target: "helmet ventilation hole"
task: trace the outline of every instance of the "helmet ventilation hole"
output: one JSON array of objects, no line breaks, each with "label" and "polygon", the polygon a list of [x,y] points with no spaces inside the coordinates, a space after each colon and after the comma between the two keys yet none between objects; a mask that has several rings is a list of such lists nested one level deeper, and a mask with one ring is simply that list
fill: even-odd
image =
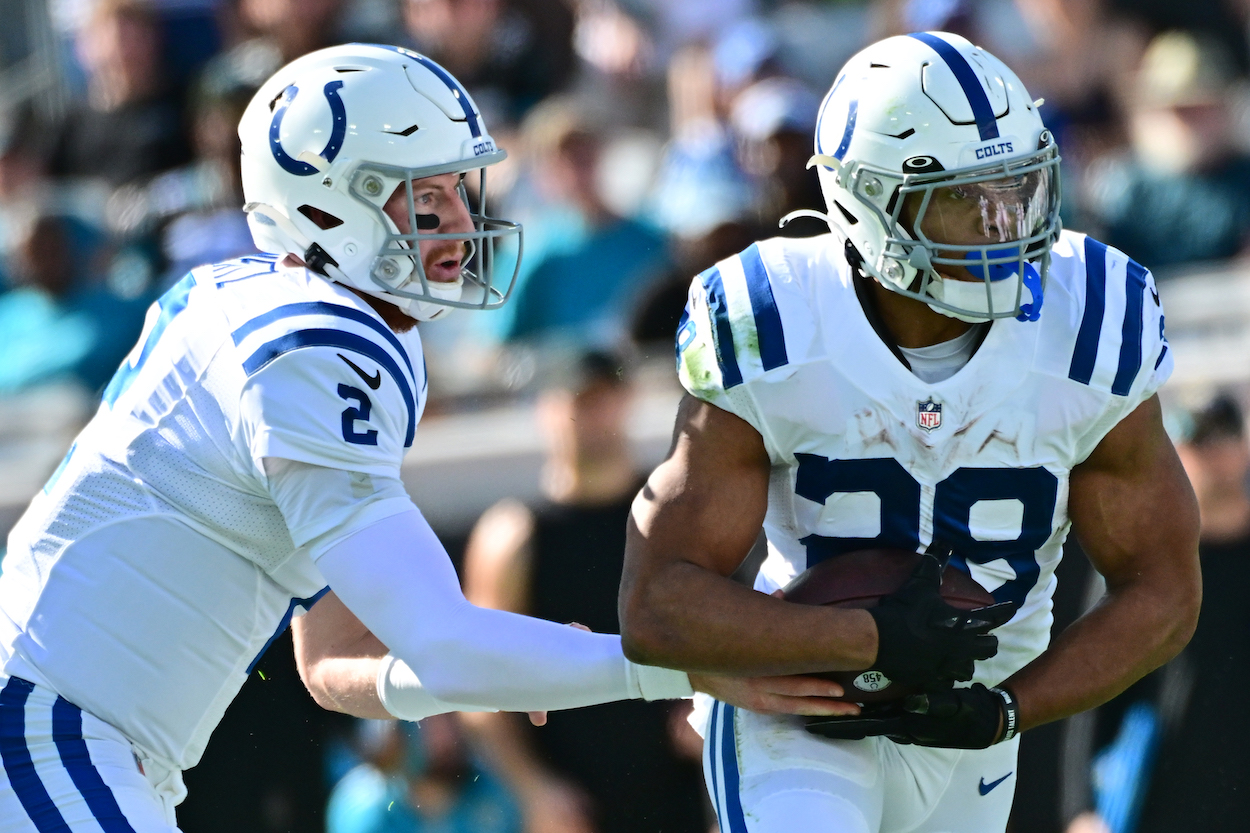
[{"label": "helmet ventilation hole", "polygon": [[300,206],[297,210],[322,230],[328,230],[334,228],[343,224],[343,220],[325,211],[306,204]]},{"label": "helmet ventilation hole", "polygon": [[854,225],[858,223],[858,219],[839,202],[835,201],[835,205],[846,220],[850,225]]}]

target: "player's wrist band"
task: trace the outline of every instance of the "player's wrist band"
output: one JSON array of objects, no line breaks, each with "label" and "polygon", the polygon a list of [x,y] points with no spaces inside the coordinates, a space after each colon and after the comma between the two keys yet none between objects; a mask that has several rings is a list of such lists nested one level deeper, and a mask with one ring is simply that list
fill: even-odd
[{"label": "player's wrist band", "polygon": [[1004,730],[999,742],[1010,741],[1018,732],[1018,703],[1014,696],[1006,688],[996,687],[990,690],[1001,698],[1002,706],[1002,713]]},{"label": "player's wrist band", "polygon": [[636,699],[643,699],[648,701],[667,699],[679,699],[691,696],[693,692],[687,672],[654,666],[642,665],[626,660],[626,676],[629,689]]}]

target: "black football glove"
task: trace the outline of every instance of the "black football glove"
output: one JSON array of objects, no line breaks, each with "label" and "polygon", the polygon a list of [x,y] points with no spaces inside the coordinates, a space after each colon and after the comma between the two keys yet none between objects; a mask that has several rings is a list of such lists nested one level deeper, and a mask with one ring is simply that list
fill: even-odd
[{"label": "black football glove", "polygon": [[1006,623],[1015,614],[1015,603],[1006,602],[970,610],[962,610],[949,605],[940,596],[941,577],[951,556],[951,549],[935,543],[923,556],[915,571],[899,590],[881,599],[877,606],[868,610],[875,620],[878,631],[877,659],[870,668],[880,671],[895,682],[928,690],[943,688],[953,682],[970,680],[974,672],[974,661],[988,659],[997,652],[998,640],[988,632]]},{"label": "black football glove", "polygon": [[847,717],[811,717],[806,725],[807,731],[832,739],[857,740],[869,736],[885,736],[898,743],[934,747],[972,749],[984,748],[1014,735],[1014,715],[1007,706],[1008,698],[978,683],[970,687],[910,696],[902,702],[864,709],[862,715]]}]

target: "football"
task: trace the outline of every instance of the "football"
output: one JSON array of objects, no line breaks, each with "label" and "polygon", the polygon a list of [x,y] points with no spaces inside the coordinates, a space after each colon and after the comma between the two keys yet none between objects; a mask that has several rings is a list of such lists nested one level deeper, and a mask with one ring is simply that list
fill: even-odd
[{"label": "football", "polygon": [[[868,549],[843,554],[821,562],[795,577],[783,590],[785,600],[795,603],[861,609],[872,608],[883,597],[897,590],[912,574],[921,559],[920,554],[900,549]],[[835,671],[816,675],[841,683],[846,691],[843,699],[867,705],[895,701],[915,693],[914,689],[894,683],[878,670],[862,671]],[[943,575],[940,591],[943,599],[952,606],[965,610],[995,604],[993,596],[965,572],[948,565]]]}]

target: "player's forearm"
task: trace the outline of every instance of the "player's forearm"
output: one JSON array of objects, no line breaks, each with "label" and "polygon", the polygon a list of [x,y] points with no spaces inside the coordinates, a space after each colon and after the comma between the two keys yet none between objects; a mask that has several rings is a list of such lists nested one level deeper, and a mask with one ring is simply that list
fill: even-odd
[{"label": "player's forearm", "polygon": [[868,668],[876,657],[876,628],[867,612],[790,604],[753,590],[689,562],[671,561],[647,575],[628,580],[622,587],[621,616],[623,646],[628,657],[635,661],[700,672],[745,675],[779,675]]},{"label": "player's forearm", "polygon": [[[685,676],[662,670],[637,669],[625,661],[618,636],[586,633],[567,626],[510,613],[474,607],[464,599],[447,555],[415,508],[362,529],[321,555],[318,564],[337,594],[361,620],[416,675],[423,690],[439,701],[510,711],[534,711],[572,708],[641,696],[681,696],[669,682],[680,676],[684,693],[690,693]],[[667,682],[652,685],[660,677]]]},{"label": "player's forearm", "polygon": [[392,717],[378,698],[376,681],[381,658],[334,658],[320,661],[306,684],[315,702],[323,708],[364,719],[387,719]]},{"label": "player's forearm", "polygon": [[1177,581],[1153,586],[1129,586],[1110,593],[1101,603],[1063,632],[1042,656],[1004,682],[1019,700],[1020,729],[1026,729],[1090,709],[1116,696],[1137,680],[1175,656],[1189,640],[1197,620],[1201,594],[1191,582]]}]

